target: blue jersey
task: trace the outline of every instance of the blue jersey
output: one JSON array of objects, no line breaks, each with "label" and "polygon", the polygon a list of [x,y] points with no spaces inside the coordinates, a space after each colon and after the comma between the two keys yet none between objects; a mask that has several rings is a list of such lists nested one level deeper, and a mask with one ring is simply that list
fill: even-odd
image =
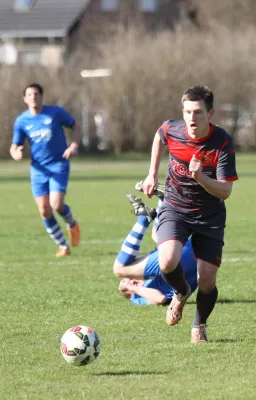
[{"label": "blue jersey", "polygon": [[[174,289],[165,282],[161,276],[160,271],[158,259],[158,250],[155,250],[150,253],[147,263],[145,267],[144,275],[145,281],[144,287],[151,288],[158,290],[166,296],[167,300],[167,304],[170,302],[174,292]],[[185,276],[186,280],[189,284],[193,293],[197,287],[197,264],[195,258],[194,252],[192,246],[191,237],[186,243],[182,251],[181,259],[181,263]],[[148,301],[142,297],[133,293],[130,300],[132,304],[137,305],[149,305]]]},{"label": "blue jersey", "polygon": [[13,140],[12,143],[18,145],[23,145],[26,138],[30,144],[30,149],[32,164],[42,166],[63,160],[62,156],[67,147],[66,139],[64,134],[63,127],[71,128],[75,124],[75,120],[69,115],[69,113],[59,106],[43,105],[43,110],[38,114],[32,116],[28,109],[17,117],[14,126]]}]

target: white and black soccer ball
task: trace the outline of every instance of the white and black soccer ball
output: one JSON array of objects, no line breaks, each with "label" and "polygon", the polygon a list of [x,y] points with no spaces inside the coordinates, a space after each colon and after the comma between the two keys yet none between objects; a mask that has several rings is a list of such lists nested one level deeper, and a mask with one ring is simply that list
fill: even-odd
[{"label": "white and black soccer ball", "polygon": [[91,328],[87,326],[80,325],[72,327],[65,332],[61,339],[61,347],[60,345],[61,352],[65,360],[69,363],[76,366],[80,366],[87,365],[91,363],[97,358],[100,353],[101,347],[100,340],[96,332]]}]

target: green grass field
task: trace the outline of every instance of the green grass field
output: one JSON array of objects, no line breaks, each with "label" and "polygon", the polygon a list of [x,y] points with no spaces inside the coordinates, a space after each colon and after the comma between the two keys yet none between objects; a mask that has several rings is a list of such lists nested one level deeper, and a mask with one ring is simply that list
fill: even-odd
[{"label": "green grass field", "polygon": [[[255,378],[256,340],[255,336],[256,316],[255,310],[256,300],[256,249],[255,245],[256,225],[255,198],[256,155],[238,155],[237,168],[240,178],[235,184],[231,198],[227,201],[228,217],[223,262],[218,278],[219,299],[208,325],[208,337],[210,341],[207,345],[190,345],[190,332],[195,309],[195,293],[188,301],[182,322],[177,326],[170,328],[165,325],[165,307],[135,307],[118,295],[118,280],[112,273],[113,262],[123,240],[135,219],[125,198],[126,193],[135,193],[134,184],[146,176],[150,160],[122,161],[108,161],[100,158],[94,161],[73,161],[73,165],[67,200],[79,221],[82,232],[82,244],[72,251],[71,258],[55,259],[56,247],[45,232],[31,194],[28,176],[28,163],[0,162],[0,208],[1,228],[0,283],[1,347],[0,400],[41,399],[139,400],[202,399],[244,400],[256,399],[256,382]],[[68,365],[61,356],[59,348],[60,339],[65,330],[78,323],[92,326],[100,336],[102,348],[101,355],[94,363],[86,367],[76,367]],[[143,245],[142,252],[150,251],[153,247],[149,234]],[[162,164],[160,177],[164,177],[166,167]],[[152,199],[146,202],[153,207],[157,201]]]}]

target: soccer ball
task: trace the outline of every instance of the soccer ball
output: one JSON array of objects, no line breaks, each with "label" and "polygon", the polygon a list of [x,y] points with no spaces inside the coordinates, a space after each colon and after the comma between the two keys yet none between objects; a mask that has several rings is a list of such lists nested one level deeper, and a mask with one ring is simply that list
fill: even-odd
[{"label": "soccer ball", "polygon": [[72,327],[65,332],[61,339],[61,344],[60,349],[63,356],[66,361],[71,364],[76,366],[80,366],[87,365],[91,363],[97,358],[100,353],[101,346],[99,338],[96,332],[91,328],[87,326],[80,325],[78,326]]}]

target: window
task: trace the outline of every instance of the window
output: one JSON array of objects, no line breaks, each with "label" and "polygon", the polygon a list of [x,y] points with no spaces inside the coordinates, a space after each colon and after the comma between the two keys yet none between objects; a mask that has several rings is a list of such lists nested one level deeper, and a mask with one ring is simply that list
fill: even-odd
[{"label": "window", "polygon": [[13,9],[18,12],[25,12],[30,10],[33,6],[36,0],[14,0],[13,5]]},{"label": "window", "polygon": [[145,12],[153,12],[157,11],[158,7],[158,0],[139,0],[139,7],[140,11]]},{"label": "window", "polygon": [[101,7],[102,11],[109,12],[114,12],[118,10],[119,8],[119,1],[121,0],[101,0]]}]

